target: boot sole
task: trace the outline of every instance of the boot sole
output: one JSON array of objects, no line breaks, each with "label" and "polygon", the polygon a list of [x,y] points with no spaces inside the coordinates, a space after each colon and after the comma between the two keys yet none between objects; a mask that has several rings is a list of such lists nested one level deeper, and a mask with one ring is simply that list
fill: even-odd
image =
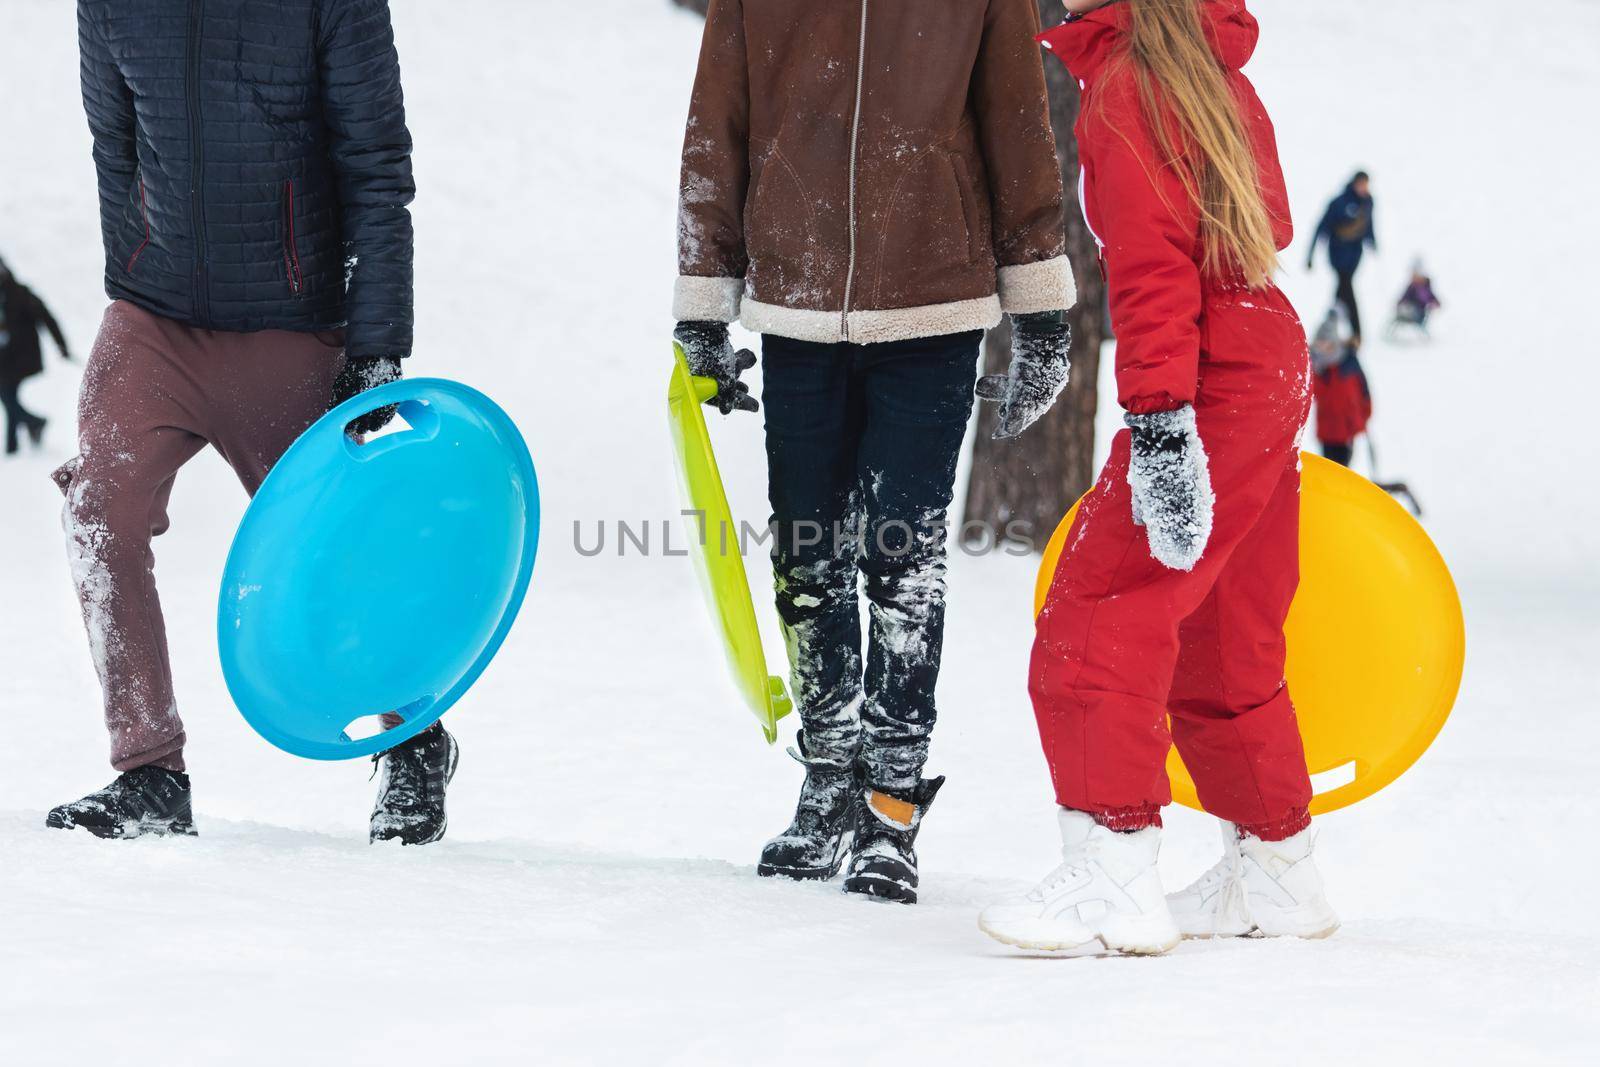
[{"label": "boot sole", "polygon": [[1168,953],[1184,940],[1182,935],[1175,932],[1170,941],[1147,944],[1122,943],[1114,945],[1108,942],[1103,935],[1096,935],[1087,941],[1066,941],[1007,933],[1003,929],[987,924],[980,919],[978,924],[983,933],[1001,943],[1026,951],[1044,953],[1069,958],[1120,956],[1160,956]]},{"label": "boot sole", "polygon": [[848,832],[842,836],[836,857],[831,866],[826,868],[793,868],[758,861],[757,872],[759,877],[777,877],[797,881],[828,881],[837,876],[850,854],[853,844],[853,833]]},{"label": "boot sole", "polygon": [[846,893],[867,896],[904,904],[916,904],[918,893],[918,873],[915,868],[888,857],[875,855],[869,856],[847,875],[843,888]]},{"label": "boot sole", "polygon": [[75,822],[52,812],[47,817],[46,828],[68,831],[81,830],[99,839],[125,841],[145,837],[197,837],[198,833],[192,822],[172,823],[142,820],[138,822],[110,827],[99,827]]},{"label": "boot sole", "polygon": [[850,876],[845,882],[842,890],[849,894],[864,896],[907,905],[916,904],[918,897],[917,888],[907,886],[890,878],[868,874]]},{"label": "boot sole", "polygon": [[842,861],[828,868],[790,868],[759,862],[757,869],[757,876],[767,878],[774,877],[797,881],[828,881],[835,877],[843,867]]},{"label": "boot sole", "polygon": [[1304,940],[1322,940],[1330,937],[1340,929],[1340,920],[1329,907],[1290,909],[1279,914],[1278,920],[1263,925],[1257,920],[1245,931],[1206,931],[1193,934],[1185,933],[1185,938],[1209,940],[1232,937],[1243,937],[1257,939],[1294,938]]}]

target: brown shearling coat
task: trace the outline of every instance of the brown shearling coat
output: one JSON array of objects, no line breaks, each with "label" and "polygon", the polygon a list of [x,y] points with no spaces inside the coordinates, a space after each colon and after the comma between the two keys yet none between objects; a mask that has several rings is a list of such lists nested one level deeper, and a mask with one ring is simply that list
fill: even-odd
[{"label": "brown shearling coat", "polygon": [[711,0],[689,117],[683,159],[675,316],[681,320],[741,321],[751,330],[810,341],[874,343],[993,327],[1002,314],[1067,309],[1076,299],[1071,269],[1064,253],[1062,181],[1048,111],[1035,0]]}]

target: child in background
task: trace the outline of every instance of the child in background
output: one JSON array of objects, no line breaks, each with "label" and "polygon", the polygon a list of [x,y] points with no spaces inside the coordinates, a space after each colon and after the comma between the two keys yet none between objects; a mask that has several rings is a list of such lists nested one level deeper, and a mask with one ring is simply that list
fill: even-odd
[{"label": "child in background", "polygon": [[1442,306],[1434,290],[1432,280],[1419,260],[1413,266],[1411,280],[1399,300],[1391,330],[1391,336],[1400,325],[1416,326],[1424,335],[1428,334],[1428,319],[1432,311]]},{"label": "child in background", "polygon": [[1365,431],[1372,414],[1370,387],[1358,358],[1358,347],[1340,307],[1330,309],[1311,342],[1314,399],[1316,408],[1315,429],[1322,453],[1326,458],[1348,467],[1353,457],[1355,440]]}]

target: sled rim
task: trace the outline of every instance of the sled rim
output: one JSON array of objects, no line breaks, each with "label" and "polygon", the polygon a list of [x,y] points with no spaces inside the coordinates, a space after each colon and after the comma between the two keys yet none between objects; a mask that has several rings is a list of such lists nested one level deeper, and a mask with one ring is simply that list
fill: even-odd
[{"label": "sled rim", "polygon": [[681,495],[690,518],[700,515],[699,529],[692,532],[690,550],[713,626],[718,632],[729,672],[744,704],[756,718],[768,745],[777,743],[777,723],[794,708],[784,680],[768,671],[760,627],[740,546],[741,531],[732,514],[704,415],[704,401],[716,393],[714,381],[691,376],[683,348],[674,342],[674,364],[668,388],[668,418]]}]

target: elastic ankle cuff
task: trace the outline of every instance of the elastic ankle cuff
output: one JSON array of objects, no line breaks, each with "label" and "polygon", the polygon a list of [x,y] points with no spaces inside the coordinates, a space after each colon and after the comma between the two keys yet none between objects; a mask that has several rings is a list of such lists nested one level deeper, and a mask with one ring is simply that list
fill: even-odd
[{"label": "elastic ankle cuff", "polygon": [[1163,826],[1159,807],[1134,807],[1085,812],[1099,825],[1114,832],[1123,833],[1131,833],[1154,827],[1159,828]]},{"label": "elastic ankle cuff", "polygon": [[1257,824],[1236,824],[1239,832],[1267,842],[1279,842],[1295,836],[1309,828],[1312,820],[1307,808],[1300,808],[1292,811],[1277,821]]}]

